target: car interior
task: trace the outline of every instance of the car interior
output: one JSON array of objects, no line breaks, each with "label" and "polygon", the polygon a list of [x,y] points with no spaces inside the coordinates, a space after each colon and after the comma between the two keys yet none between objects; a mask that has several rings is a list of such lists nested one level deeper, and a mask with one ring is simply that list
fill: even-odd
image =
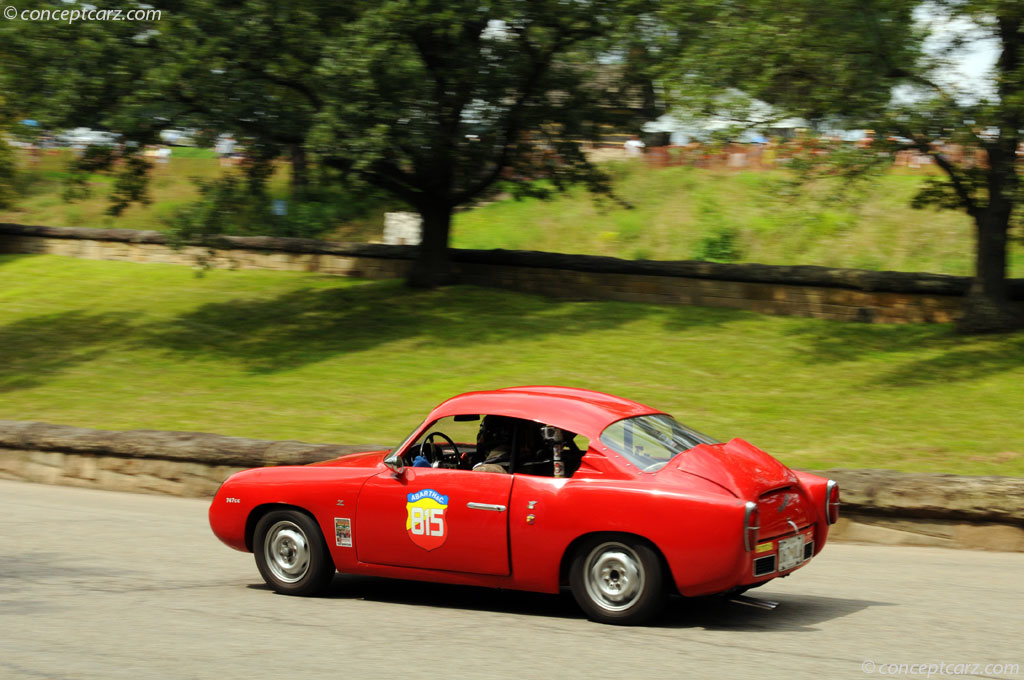
[{"label": "car interior", "polygon": [[[429,467],[493,473],[514,473],[553,477],[570,477],[578,469],[588,443],[586,439],[571,432],[530,420],[494,415],[467,414],[439,419],[429,427],[402,455],[403,464],[415,467]],[[556,475],[556,463],[560,463],[561,474]]]}]

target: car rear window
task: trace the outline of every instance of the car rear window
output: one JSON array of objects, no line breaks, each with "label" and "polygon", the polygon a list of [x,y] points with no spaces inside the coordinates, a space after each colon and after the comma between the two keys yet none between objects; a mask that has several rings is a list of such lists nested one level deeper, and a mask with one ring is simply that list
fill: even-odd
[{"label": "car rear window", "polygon": [[681,424],[667,414],[656,414],[633,417],[621,420],[611,424],[602,432],[600,439],[603,444],[621,455],[642,471],[653,472],[661,468],[676,455],[702,444],[713,444],[719,442]]}]

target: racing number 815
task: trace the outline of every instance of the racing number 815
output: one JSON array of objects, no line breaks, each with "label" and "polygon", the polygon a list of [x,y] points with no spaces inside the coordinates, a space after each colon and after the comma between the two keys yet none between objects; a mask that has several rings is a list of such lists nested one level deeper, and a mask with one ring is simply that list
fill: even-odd
[{"label": "racing number 815", "polygon": [[443,536],[444,532],[443,517],[443,510],[440,508],[425,508],[413,507],[411,510],[411,525],[410,529],[411,533],[416,535],[437,536]]}]

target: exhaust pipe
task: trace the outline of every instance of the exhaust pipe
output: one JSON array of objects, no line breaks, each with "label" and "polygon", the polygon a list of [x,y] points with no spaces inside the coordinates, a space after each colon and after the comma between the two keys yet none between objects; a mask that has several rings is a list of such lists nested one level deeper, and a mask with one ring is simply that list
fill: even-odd
[{"label": "exhaust pipe", "polygon": [[754,598],[746,595],[739,595],[729,598],[729,601],[735,603],[766,610],[773,610],[779,606],[779,602]]}]

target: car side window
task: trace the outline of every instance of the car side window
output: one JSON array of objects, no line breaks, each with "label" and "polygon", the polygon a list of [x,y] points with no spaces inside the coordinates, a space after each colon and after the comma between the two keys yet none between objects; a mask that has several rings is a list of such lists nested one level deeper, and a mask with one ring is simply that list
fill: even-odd
[{"label": "car side window", "polygon": [[535,421],[491,414],[460,414],[439,419],[426,428],[414,442],[408,446],[403,456],[404,464],[414,467],[427,467],[479,472],[524,474],[551,477],[571,477],[580,466],[581,460],[589,445],[589,439],[580,435]]},{"label": "car side window", "polygon": [[402,459],[406,465],[418,467],[437,467],[451,469],[471,469],[473,462],[477,457],[477,436],[481,419],[479,414],[467,414],[442,418],[429,425],[407,449]]},{"label": "car side window", "polygon": [[532,423],[532,429],[526,433],[523,439],[525,446],[520,448],[515,463],[515,473],[538,476],[568,478],[572,476],[580,466],[583,457],[589,446],[589,440],[585,437],[559,428]]}]

